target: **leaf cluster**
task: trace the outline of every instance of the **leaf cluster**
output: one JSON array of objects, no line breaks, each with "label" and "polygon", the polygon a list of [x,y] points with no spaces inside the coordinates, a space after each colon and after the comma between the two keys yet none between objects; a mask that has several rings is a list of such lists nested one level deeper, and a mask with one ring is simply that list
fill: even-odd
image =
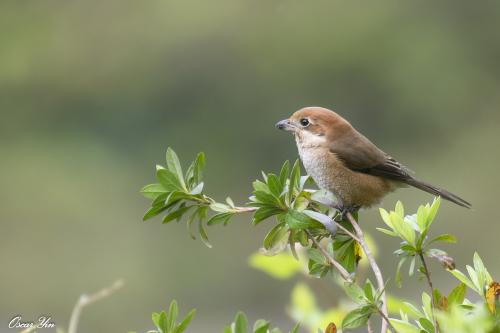
[{"label": "leaf cluster", "polygon": [[[403,265],[407,260],[410,260],[409,271],[410,276],[414,274],[416,265],[417,258],[432,258],[438,260],[447,268],[454,269],[454,260],[444,251],[429,246],[438,242],[456,243],[456,238],[450,234],[442,234],[430,240],[428,236],[431,226],[435,219],[441,203],[441,199],[437,197],[432,204],[421,205],[418,209],[416,214],[409,215],[405,215],[404,207],[402,203],[398,201],[394,211],[388,212],[381,208],[380,213],[382,219],[389,229],[377,228],[380,231],[387,235],[401,239],[400,248],[394,252],[400,258],[396,272],[396,283],[401,287],[401,276],[400,272]],[[421,261],[421,265],[417,270],[425,275],[425,267]]]},{"label": "leaf cluster", "polygon": [[192,309],[179,323],[177,322],[179,314],[179,312],[177,303],[174,299],[170,304],[168,312],[162,310],[160,313],[154,312],[152,315],[152,320],[155,326],[156,326],[156,330],[147,331],[149,333],[180,333],[185,332],[196,313],[196,309]]},{"label": "leaf cluster", "polygon": [[[263,319],[260,319],[255,322],[252,328],[249,328],[248,320],[246,315],[242,312],[238,312],[235,317],[234,321],[228,325],[224,328],[223,333],[283,333],[280,329],[275,327],[271,327],[271,322]],[[295,327],[288,333],[298,333],[300,325],[296,323]]]},{"label": "leaf cluster", "polygon": [[[210,247],[206,226],[221,224],[227,225],[233,216],[243,213],[252,213],[252,224],[257,225],[273,217],[276,222],[263,239],[263,248],[268,255],[275,255],[289,246],[294,254],[296,243],[310,249],[309,269],[312,275],[322,277],[331,271],[331,265],[310,240],[312,236],[318,241],[331,238],[327,246],[330,255],[335,257],[349,272],[354,272],[361,252],[358,244],[349,236],[337,232],[337,223],[334,218],[338,212],[334,209],[336,199],[331,193],[321,190],[313,190],[304,188],[308,184],[314,185],[309,177],[301,175],[300,163],[296,160],[293,166],[289,161],[285,161],[278,174],[262,172],[262,179],[253,182],[253,190],[248,203],[242,207],[238,206],[228,197],[224,203],[216,201],[204,193],[203,170],[205,166],[205,155],[200,152],[184,174],[177,154],[169,147],[166,153],[166,167],[157,166],[156,176],[158,183],[147,185],[141,191],[143,195],[152,200],[151,206],[142,219],[147,220],[157,215],[164,214],[162,221],[166,223],[186,217],[186,224],[193,240],[192,224],[197,222],[200,238]],[[349,229],[349,224],[344,221],[345,226]]]},{"label": "leaf cluster", "polygon": [[367,279],[363,288],[355,283],[345,283],[344,286],[345,293],[359,306],[347,314],[342,321],[342,329],[352,329],[365,326],[371,315],[378,312],[382,302],[381,301],[382,291],[377,291],[374,287],[370,280]]}]

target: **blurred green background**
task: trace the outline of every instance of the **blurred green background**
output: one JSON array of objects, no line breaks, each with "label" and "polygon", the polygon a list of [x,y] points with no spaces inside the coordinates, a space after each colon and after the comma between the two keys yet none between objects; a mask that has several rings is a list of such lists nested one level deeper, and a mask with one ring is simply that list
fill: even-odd
[{"label": "blurred green background", "polygon": [[[11,316],[21,313],[26,320],[47,313],[62,327],[66,326],[74,303],[82,292],[92,292],[123,276],[127,286],[115,295],[84,310],[80,327],[81,332],[119,332],[150,329],[150,312],[166,307],[172,298],[177,298],[183,312],[192,306],[198,308],[192,332],[219,332],[240,308],[253,320],[263,316],[286,328],[292,327],[285,310],[294,281],[280,282],[248,267],[247,257],[258,248],[269,224],[251,227],[249,219],[239,218],[231,226],[209,228],[213,249],[209,250],[199,241],[191,241],[182,223],[162,226],[158,219],[145,223],[140,220],[149,203],[137,193],[141,186],[154,181],[154,164],[163,162],[166,146],[173,146],[185,164],[199,151],[207,152],[206,190],[220,200],[229,194],[237,201],[244,203],[260,170],[276,171],[285,159],[297,158],[293,138],[274,129],[274,124],[302,106],[319,105],[335,109],[380,146],[417,172],[419,177],[443,186],[473,202],[474,209],[470,211],[445,203],[434,231],[456,233],[459,243],[448,248],[462,270],[476,249],[498,281],[498,202],[500,150],[500,2],[492,1],[359,2],[278,0],[150,1],[4,1],[0,2],[0,217],[2,240],[0,247],[0,332],[11,332],[6,325]],[[394,273],[396,260],[392,253],[397,244],[374,230],[382,223],[375,208],[361,214],[362,222],[379,243],[379,260],[388,277]],[[407,188],[385,199],[382,207],[391,208],[399,197],[411,211],[432,197]],[[451,287],[449,275],[432,263],[436,284],[448,291]],[[414,281],[397,291],[399,295],[418,298],[414,291],[424,284]],[[335,303],[335,297],[319,297],[323,305]]]}]

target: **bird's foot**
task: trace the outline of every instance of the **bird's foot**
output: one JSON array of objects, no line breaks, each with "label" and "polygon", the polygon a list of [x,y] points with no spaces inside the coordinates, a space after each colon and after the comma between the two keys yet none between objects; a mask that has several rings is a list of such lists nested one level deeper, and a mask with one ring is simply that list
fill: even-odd
[{"label": "bird's foot", "polygon": [[358,212],[361,207],[359,206],[354,205],[352,206],[342,206],[344,205],[336,207],[335,207],[339,212],[336,217],[335,219],[337,222],[342,221],[347,219],[347,214],[349,213],[353,214]]}]

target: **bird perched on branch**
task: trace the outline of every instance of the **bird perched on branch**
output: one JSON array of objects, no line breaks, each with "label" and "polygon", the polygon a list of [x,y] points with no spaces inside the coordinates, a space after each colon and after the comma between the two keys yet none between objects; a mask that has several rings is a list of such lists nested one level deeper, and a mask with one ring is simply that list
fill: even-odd
[{"label": "bird perched on branch", "polygon": [[448,191],[417,179],[412,176],[408,169],[388,154],[384,152],[358,131],[346,120],[336,113],[328,109],[319,107],[306,107],[296,112],[288,119],[282,120],[276,124],[277,128],[294,133],[299,155],[306,170],[320,188],[330,191],[340,200],[341,210],[346,211],[354,211],[362,207],[368,207],[378,203],[387,194],[400,187],[409,185],[424,191],[443,198],[463,207],[471,208],[471,204],[465,200]]}]

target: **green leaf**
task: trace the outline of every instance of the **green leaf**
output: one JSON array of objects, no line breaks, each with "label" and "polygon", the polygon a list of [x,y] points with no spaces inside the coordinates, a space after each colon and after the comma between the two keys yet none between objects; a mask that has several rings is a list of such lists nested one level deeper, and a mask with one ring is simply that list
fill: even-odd
[{"label": "green leaf", "polygon": [[248,322],[246,315],[242,312],[238,312],[235,318],[234,325],[235,323],[235,328],[234,333],[245,333],[247,332]]},{"label": "green leaf", "polygon": [[467,287],[465,283],[461,283],[451,291],[447,298],[448,299],[448,303],[450,306],[454,304],[458,304],[459,305],[463,303],[467,291]]},{"label": "green leaf", "polygon": [[288,179],[288,175],[290,170],[290,163],[287,159],[287,161],[285,161],[280,171],[279,179],[282,186],[282,188],[284,188],[286,184],[286,180]]},{"label": "green leaf", "polygon": [[168,331],[172,331],[174,329],[175,325],[178,315],[178,306],[176,301],[174,300],[173,300],[170,305],[169,312],[167,319],[167,327]]},{"label": "green leaf", "polygon": [[265,207],[261,207],[254,212],[253,219],[252,223],[255,225],[272,216],[282,213],[283,211],[282,209],[274,207],[275,206],[263,206]]},{"label": "green leaf", "polygon": [[388,302],[389,312],[392,313],[401,313],[402,310],[405,314],[411,315],[409,316],[416,318],[420,317],[424,317],[425,315],[411,303],[396,299],[395,297],[388,295]]},{"label": "green leaf", "polygon": [[164,332],[166,329],[166,325],[165,327],[167,317],[165,312],[163,311],[160,313],[153,312],[152,315],[152,320],[153,322],[160,332]]},{"label": "green leaf", "polygon": [[198,224],[198,228],[200,236],[200,237],[205,245],[209,248],[212,248],[212,245],[210,244],[206,230],[202,220],[200,219]]},{"label": "green leaf", "polygon": [[174,150],[169,147],[167,150],[166,155],[166,161],[168,170],[170,170],[176,177],[181,186],[181,188],[187,191],[181,166],[178,158]]},{"label": "green leaf", "polygon": [[166,200],[168,196],[171,192],[166,192],[161,194],[156,198],[153,200],[151,205],[154,206],[165,206],[166,204]]},{"label": "green leaf", "polygon": [[299,182],[300,178],[300,165],[298,160],[296,160],[293,166],[290,177],[289,187],[287,197],[288,204],[292,202],[295,189],[297,186]]},{"label": "green leaf", "polygon": [[352,329],[360,327],[366,325],[367,322],[371,314],[373,314],[375,310],[372,305],[368,305],[354,310],[348,313],[343,320],[342,325],[342,330],[348,329]]},{"label": "green leaf", "polygon": [[281,194],[283,190],[283,188],[279,179],[275,174],[268,174],[267,177],[267,183],[270,191],[273,196],[279,200]]},{"label": "green leaf", "polygon": [[434,325],[431,321],[426,318],[419,318],[419,322],[423,329],[428,333],[433,333],[436,331],[434,327]]},{"label": "green leaf", "polygon": [[473,261],[474,267],[478,274],[478,278],[479,278],[482,285],[488,285],[493,281],[490,274],[489,273],[484,265],[482,260],[477,252],[474,253]]},{"label": "green leaf", "polygon": [[430,244],[434,242],[439,242],[439,241],[443,242],[452,243],[456,243],[456,241],[457,241],[455,236],[450,234],[442,234],[431,240],[429,243]]},{"label": "green leaf", "polygon": [[300,195],[296,197],[294,202],[291,208],[300,212],[302,212],[308,207],[310,202],[305,196],[301,195]]},{"label": "green leaf", "polygon": [[412,276],[414,273],[415,264],[416,260],[416,257],[414,257],[411,259],[409,271],[409,275]]},{"label": "green leaf", "polygon": [[464,274],[458,270],[454,269],[456,270],[450,270],[450,273],[454,275],[457,279],[463,283],[468,287],[473,290],[476,290],[477,292],[476,288],[470,279]]},{"label": "green leaf", "polygon": [[188,200],[192,199],[195,197],[193,195],[186,193],[182,191],[174,191],[169,193],[165,201],[166,204],[168,205],[172,204],[177,201],[185,199]]},{"label": "green leaf", "polygon": [[484,285],[480,284],[478,279],[478,275],[477,273],[471,266],[467,265],[466,264],[466,268],[468,272],[470,279],[474,285],[475,286],[474,290],[476,290],[480,295],[484,295]]},{"label": "green leaf", "polygon": [[345,291],[348,297],[350,297],[355,303],[360,304],[365,303],[365,294],[362,288],[354,282],[345,282],[343,285]]},{"label": "green leaf", "polygon": [[192,239],[195,240],[196,238],[192,231],[191,227],[192,225],[199,213],[199,211],[201,207],[198,207],[191,215],[187,220],[186,223],[186,227],[189,234]]},{"label": "green leaf", "polygon": [[232,211],[233,210],[230,206],[223,203],[218,203],[216,202],[209,205],[210,209],[216,212],[221,213],[227,213]]},{"label": "green leaf", "polygon": [[317,249],[313,248],[311,248],[307,250],[308,256],[311,260],[315,262],[320,264],[325,265],[327,264],[327,261],[323,254]]},{"label": "green leaf", "polygon": [[287,231],[287,228],[286,228],[284,223],[280,223],[272,228],[265,237],[264,240],[264,248],[268,250],[274,247],[275,244],[284,236]]},{"label": "green leaf", "polygon": [[231,208],[235,208],[235,206],[234,202],[230,197],[226,197],[226,202]]},{"label": "green leaf", "polygon": [[267,333],[270,326],[270,322],[262,319],[260,319],[256,321],[253,327],[253,333]]},{"label": "green leaf", "polygon": [[174,331],[174,333],[180,333],[184,332],[192,320],[196,313],[196,309],[192,309],[186,316],[180,324],[176,328]]},{"label": "green leaf", "polygon": [[428,220],[427,212],[424,205],[419,206],[419,207],[417,211],[417,218],[416,220],[419,227],[421,231],[423,231],[427,229],[427,218]]},{"label": "green leaf", "polygon": [[427,293],[423,292],[422,295],[422,307],[427,318],[432,319],[433,317],[432,305],[432,301],[431,296],[430,297]]},{"label": "green leaf", "polygon": [[188,169],[186,173],[185,179],[190,188],[196,184],[197,184],[201,183],[202,179],[203,170],[205,166],[205,155],[203,152],[199,152],[195,160],[191,164]]},{"label": "green leaf", "polygon": [[330,207],[334,207],[338,205],[339,201],[335,196],[334,194],[329,191],[320,189],[320,190],[314,192],[311,196],[311,200],[319,203],[325,206]]},{"label": "green leaf", "polygon": [[404,218],[404,207],[401,201],[397,201],[395,208],[395,213],[402,218]]},{"label": "green leaf", "polygon": [[390,230],[382,228],[378,228],[378,226],[376,229],[381,232],[390,236],[394,237],[398,237],[398,235],[394,232]]},{"label": "green leaf", "polygon": [[181,219],[183,215],[189,211],[190,209],[194,207],[195,206],[183,206],[185,207],[177,208],[179,209],[173,211],[165,216],[162,221],[163,224],[169,223],[171,221],[177,219]]},{"label": "green leaf", "polygon": [[400,236],[403,240],[407,241],[410,245],[415,246],[415,240],[416,234],[415,236],[415,231],[398,213],[392,212],[391,211],[390,216],[391,221],[394,229]]},{"label": "green leaf", "polygon": [[441,202],[441,197],[436,197],[433,202],[431,206],[428,214],[427,223],[427,227],[428,229],[433,222],[436,216],[440,206]]},{"label": "green leaf", "polygon": [[326,215],[325,214],[310,210],[305,210],[302,212],[311,218],[319,222],[333,235],[335,235],[337,231],[337,225],[333,219]]},{"label": "green leaf", "polygon": [[354,272],[356,268],[359,259],[358,254],[359,246],[356,241],[346,235],[342,241],[340,235],[341,234],[337,234],[335,238],[333,246],[335,251],[335,257],[344,268],[349,272]]},{"label": "green leaf", "polygon": [[252,184],[255,193],[255,191],[258,191],[265,192],[269,194],[271,194],[271,193],[267,184],[259,180],[255,180]]},{"label": "green leaf", "polygon": [[372,303],[376,302],[373,296],[373,288],[374,290],[372,283],[368,280],[367,280],[364,287],[364,294],[367,299]]},{"label": "green leaf", "polygon": [[[162,332],[167,332],[168,328],[168,319],[167,315],[165,311],[162,311],[161,313],[156,316],[153,313],[153,320],[158,329]],[[156,318],[156,322],[155,320]]]},{"label": "green leaf", "polygon": [[183,182],[181,183],[175,174],[169,170],[161,167],[158,167],[156,174],[158,180],[164,188],[168,191],[181,191],[186,192],[186,190],[183,185]]},{"label": "green leaf", "polygon": [[390,319],[391,324],[392,324],[397,331],[399,333],[420,333],[420,329],[417,327],[405,321],[397,319]]},{"label": "green leaf", "polygon": [[198,183],[192,190],[191,188],[190,194],[197,195],[202,193],[204,187],[204,183],[202,182]]},{"label": "green leaf", "polygon": [[154,184],[150,184],[143,187],[140,192],[142,193],[144,197],[152,199],[155,199],[160,195],[167,192],[167,190],[160,184],[156,183]]},{"label": "green leaf", "polygon": [[296,229],[317,228],[321,228],[323,225],[315,220],[314,220],[305,214],[294,210],[288,210],[286,214],[285,215],[285,220],[291,229]]},{"label": "green leaf", "polygon": [[168,208],[166,207],[168,206],[153,206],[145,213],[143,217],[143,221],[145,221],[153,217],[158,215]]},{"label": "green leaf", "polygon": [[221,213],[213,215],[207,222],[207,225],[210,226],[222,223],[227,224],[232,216],[235,214],[231,212],[227,213]]},{"label": "green leaf", "polygon": [[395,277],[395,281],[398,287],[401,288],[402,284],[401,283],[401,268],[404,263],[407,259],[408,257],[405,256],[401,258],[398,263]]},{"label": "green leaf", "polygon": [[278,199],[271,194],[267,192],[263,191],[254,191],[253,193],[257,201],[264,204],[274,206],[280,206]]},{"label": "green leaf", "polygon": [[379,208],[379,212],[381,216],[384,223],[393,230],[394,230],[394,227],[393,227],[391,218],[389,212],[388,212],[384,209],[383,208]]}]

